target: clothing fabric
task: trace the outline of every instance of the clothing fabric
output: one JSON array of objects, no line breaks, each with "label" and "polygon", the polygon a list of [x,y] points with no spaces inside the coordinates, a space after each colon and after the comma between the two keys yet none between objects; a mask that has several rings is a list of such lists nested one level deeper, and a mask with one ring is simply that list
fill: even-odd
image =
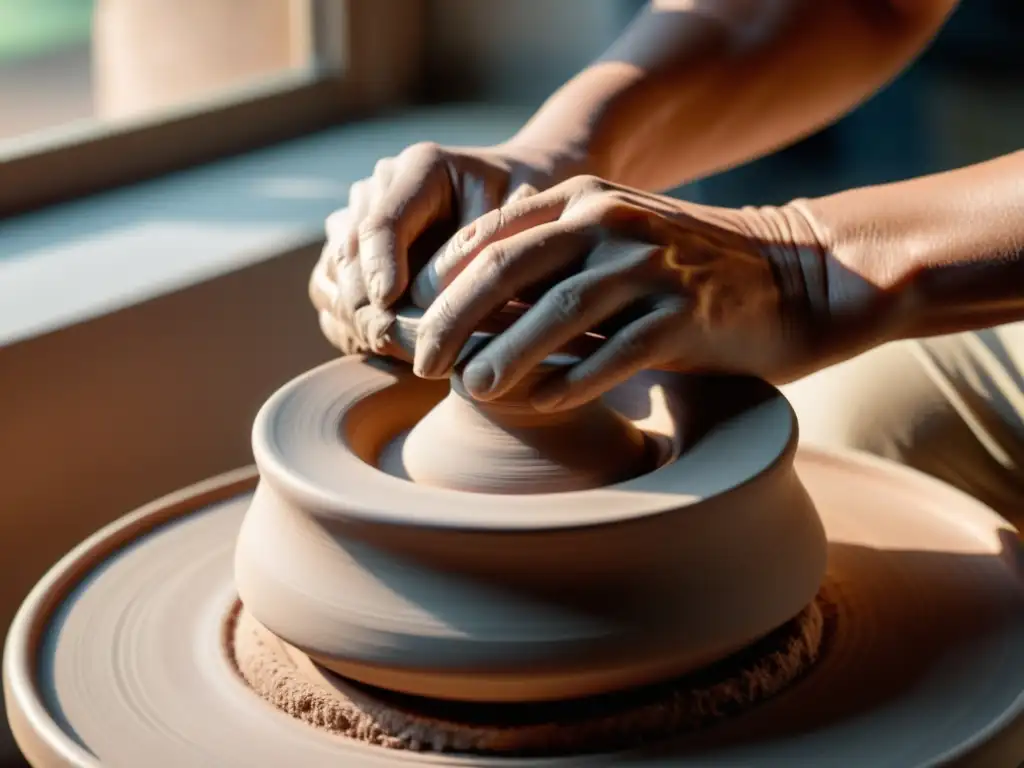
[{"label": "clothing fabric", "polygon": [[803,443],[861,449],[930,474],[974,496],[1007,519],[1020,530],[1024,528],[1024,322],[973,332],[890,343],[782,388],[797,412]]}]

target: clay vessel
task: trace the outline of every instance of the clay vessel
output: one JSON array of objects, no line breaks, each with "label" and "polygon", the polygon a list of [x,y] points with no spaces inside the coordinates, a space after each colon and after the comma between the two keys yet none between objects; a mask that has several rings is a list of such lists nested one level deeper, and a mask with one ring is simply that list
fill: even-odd
[{"label": "clay vessel", "polygon": [[[974,499],[920,473],[862,454],[802,448],[794,462],[822,516],[830,544],[826,591],[835,609],[826,649],[803,680],[741,715],[728,717],[708,729],[621,752],[528,758],[465,754],[424,754],[374,746],[324,730],[279,712],[243,683],[224,642],[226,625],[237,605],[230,553],[257,479],[246,470],[215,478],[151,503],[89,537],[50,570],[26,598],[8,632],[3,667],[5,706],[14,735],[28,762],[38,768],[269,766],[400,768],[426,765],[450,768],[590,768],[613,765],[637,768],[688,768],[711,765],[768,767],[833,765],[868,766],[963,766],[1001,768],[1016,765],[1024,751],[1024,557],[1014,528]],[[334,685],[297,653],[294,668],[311,670],[311,685]]]},{"label": "clay vessel", "polygon": [[[459,365],[450,379],[450,393],[407,431],[401,433],[384,448],[377,463],[383,471],[422,485],[485,493],[551,493],[605,486],[651,470],[658,463],[658,448],[631,421],[600,400],[562,413],[537,413],[527,399],[534,384],[564,366],[572,364],[601,341],[593,337],[581,337],[534,368],[526,379],[498,399],[480,402],[469,395],[462,384]],[[469,341],[459,355],[462,361],[519,316],[524,308],[514,304],[490,319]],[[411,360],[421,309],[409,308],[399,313],[394,334],[395,346]]]},{"label": "clay vessel", "polygon": [[[780,392],[758,379],[705,377],[643,372],[608,395],[603,406],[621,423],[618,443],[594,444],[595,453],[621,448],[638,429],[654,454],[634,453],[633,475],[601,486],[601,463],[559,475],[582,491],[485,493],[437,487],[453,480],[450,472],[432,485],[412,482],[380,467],[402,434],[421,429],[424,442],[458,447],[459,440],[423,418],[450,395],[448,383],[417,379],[403,363],[374,358],[344,358],[315,369],[284,386],[264,405],[254,425],[253,448],[261,479],[237,541],[235,573],[239,594],[250,613],[279,637],[343,676],[389,689],[438,698],[487,701],[530,701],[564,699],[630,687],[701,667],[753,641],[797,614],[811,601],[824,575],[827,542],[818,516],[793,467],[798,432],[793,411]],[[498,470],[487,482],[503,482]]]}]

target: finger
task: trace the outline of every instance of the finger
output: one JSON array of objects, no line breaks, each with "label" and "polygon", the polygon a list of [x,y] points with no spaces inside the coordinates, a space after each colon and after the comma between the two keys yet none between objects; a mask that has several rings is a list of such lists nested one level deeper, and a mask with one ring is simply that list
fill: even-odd
[{"label": "finger", "polygon": [[525,182],[515,186],[503,201],[503,205],[508,205],[513,204],[532,196],[538,194],[538,189],[531,184]]},{"label": "finger", "polygon": [[460,211],[459,226],[464,227],[498,206],[499,202],[483,177],[466,175],[462,180],[462,187],[460,191]]},{"label": "finger", "polygon": [[328,251],[328,246],[325,246],[319,260],[311,273],[308,287],[309,297],[314,307],[320,311],[330,311],[335,304],[337,291],[335,282],[327,275],[327,265],[330,260],[330,255]]},{"label": "finger", "polygon": [[372,177],[376,185],[381,189],[387,189],[391,186],[395,172],[396,161],[395,158],[386,157],[379,160],[375,165]]},{"label": "finger", "polygon": [[368,297],[359,257],[359,247],[358,234],[360,222],[365,218],[372,204],[377,186],[372,178],[355,183],[350,190],[349,205],[344,216],[338,216],[334,230],[339,240],[338,261],[336,268],[337,299],[335,309],[339,316],[351,320],[359,308],[369,303]]},{"label": "finger", "polygon": [[499,335],[471,360],[462,373],[462,381],[471,395],[481,400],[493,399],[506,393],[547,357],[615,315],[645,295],[648,289],[639,273],[656,247],[632,245],[620,251],[621,259],[572,277],[556,285],[508,329]]},{"label": "finger", "polygon": [[337,266],[343,257],[342,246],[348,230],[349,214],[348,208],[343,208],[332,212],[325,221],[326,240],[322,256],[325,260],[327,274],[330,280],[335,281],[337,276]]},{"label": "finger", "polygon": [[520,200],[489,212],[459,230],[419,274],[413,286],[413,299],[418,306],[425,308],[462,273],[468,264],[488,246],[499,240],[510,237],[537,226],[556,221],[565,207],[568,197],[564,192],[555,192],[556,188]]},{"label": "finger", "polygon": [[[453,237],[455,237],[474,221],[497,207],[498,201],[491,188],[482,177],[467,176],[461,180],[462,187],[459,191],[460,228]],[[444,242],[430,257],[425,264],[421,262],[421,267],[413,279],[410,295],[413,304],[423,309],[427,308],[440,292],[441,288],[435,282],[436,273],[433,267],[438,253],[442,253],[451,247],[452,237],[448,237]]]},{"label": "finger", "polygon": [[463,346],[482,321],[502,307],[524,287],[538,282],[550,275],[564,271],[565,267],[584,256],[590,245],[590,238],[579,231],[567,230],[558,222],[539,226],[492,244],[464,269],[429,307],[420,322],[413,370],[419,375],[428,378],[441,377],[449,372]]},{"label": "finger", "polygon": [[393,347],[390,331],[395,319],[393,312],[378,307],[371,303],[357,310],[353,318],[353,324],[358,336],[367,347],[377,354],[385,354]]},{"label": "finger", "polygon": [[[467,177],[462,180],[463,187],[460,193],[460,228],[453,236],[448,238],[413,279],[410,295],[413,304],[423,309],[428,308],[444,286],[438,282],[436,267],[439,256],[453,247],[453,241],[465,236],[467,229],[478,219],[495,210],[498,206],[498,202],[484,179],[477,177]],[[449,275],[449,281],[455,275]]]},{"label": "finger", "polygon": [[319,315],[319,323],[322,332],[329,342],[344,354],[354,354],[365,350],[365,346],[346,322],[340,320],[330,312],[321,311]]},{"label": "finger", "polygon": [[599,397],[623,382],[642,369],[656,366],[669,356],[673,338],[678,332],[680,313],[686,310],[681,305],[669,306],[665,305],[622,328],[589,357],[567,370],[539,384],[531,396],[531,402],[538,410],[547,411],[563,410],[579,406]]},{"label": "finger", "polygon": [[359,225],[359,255],[370,301],[382,308],[390,306],[408,286],[408,247],[432,222],[449,214],[451,205],[451,187],[448,173],[437,150],[425,145],[408,150],[396,161],[390,185]]},{"label": "finger", "polygon": [[351,184],[348,191],[348,198],[346,207],[333,212],[326,220],[327,240],[335,246],[335,265],[346,259],[353,258],[358,254],[358,223],[365,216],[370,200],[370,179],[362,179]]}]

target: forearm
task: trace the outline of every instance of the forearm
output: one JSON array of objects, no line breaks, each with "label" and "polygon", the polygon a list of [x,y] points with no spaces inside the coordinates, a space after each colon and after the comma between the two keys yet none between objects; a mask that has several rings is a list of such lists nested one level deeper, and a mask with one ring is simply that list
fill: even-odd
[{"label": "forearm", "polygon": [[652,3],[603,57],[556,92],[513,141],[586,157],[594,173],[615,182],[649,190],[662,190],[741,163],[785,145],[827,124],[860,103],[901,70],[925,45],[940,26],[956,0],[677,0]]},{"label": "forearm", "polygon": [[893,308],[891,337],[921,337],[987,327],[1024,318],[1024,156],[1024,151],[973,166],[893,184],[852,190],[824,198],[791,204],[803,212],[822,242],[831,264],[826,268],[830,302],[839,308],[854,297],[841,295],[856,283],[872,287]]}]

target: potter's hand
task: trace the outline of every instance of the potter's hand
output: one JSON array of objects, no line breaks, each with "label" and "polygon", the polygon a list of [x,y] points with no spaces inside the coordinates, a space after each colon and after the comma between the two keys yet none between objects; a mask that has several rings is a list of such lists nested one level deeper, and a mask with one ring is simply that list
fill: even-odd
[{"label": "potter's hand", "polygon": [[500,205],[516,202],[569,176],[578,165],[554,155],[511,145],[487,148],[447,148],[427,143],[411,146],[395,157],[378,161],[372,177],[357,182],[350,188],[348,206],[332,214],[327,221],[327,243],[310,280],[310,296],[320,315],[321,328],[332,343],[344,352],[386,349],[386,333],[393,317],[389,309],[408,287],[410,276],[410,248],[423,234],[446,228],[445,236]]},{"label": "potter's hand", "polygon": [[473,358],[464,370],[463,382],[478,400],[502,395],[540,361],[582,333],[596,331],[607,338],[598,351],[538,386],[533,402],[541,409],[568,408],[600,395],[642,368],[744,372],[776,380],[792,377],[815,354],[814,333],[827,313],[824,270],[827,259],[807,223],[793,207],[734,210],[695,205],[614,185],[591,177],[577,177],[522,201],[506,205],[464,228],[421,274],[415,287],[425,296],[433,283],[443,288],[421,320],[414,367],[421,377],[445,376],[472,330],[509,300],[540,296],[531,308]]}]

